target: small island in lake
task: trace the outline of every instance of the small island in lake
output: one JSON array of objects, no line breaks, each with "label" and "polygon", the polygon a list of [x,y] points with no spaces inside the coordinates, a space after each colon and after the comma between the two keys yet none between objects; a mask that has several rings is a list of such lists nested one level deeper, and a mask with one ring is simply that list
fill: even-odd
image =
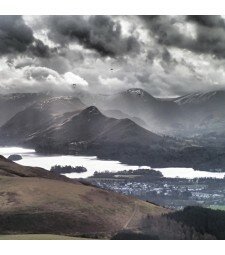
[{"label": "small island in lake", "polygon": [[82,173],[87,172],[87,169],[85,167],[81,166],[71,167],[73,166],[64,166],[56,165],[52,167],[51,167],[50,171],[54,172],[55,173],[61,174],[72,173]]},{"label": "small island in lake", "polygon": [[114,172],[107,171],[101,172],[99,172],[95,171],[92,177],[91,175],[89,178],[101,178],[105,179],[106,178],[120,178],[142,180],[146,180],[150,179],[150,180],[163,178],[163,176],[161,172],[153,169],[139,169],[135,170],[125,170]]},{"label": "small island in lake", "polygon": [[22,156],[17,154],[13,154],[9,156],[8,159],[12,161],[17,161],[22,159]]}]

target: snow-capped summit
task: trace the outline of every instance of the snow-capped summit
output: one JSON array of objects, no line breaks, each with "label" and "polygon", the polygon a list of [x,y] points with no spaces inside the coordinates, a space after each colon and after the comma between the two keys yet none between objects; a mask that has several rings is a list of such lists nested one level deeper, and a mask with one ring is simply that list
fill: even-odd
[{"label": "snow-capped summit", "polygon": [[215,91],[212,91],[204,93],[192,93],[178,98],[173,101],[180,105],[189,104],[197,104],[206,102],[216,99],[214,100],[218,100],[224,98],[225,98],[225,91],[223,90],[219,90]]},{"label": "snow-capped summit", "polygon": [[144,96],[145,92],[146,93],[144,90],[137,88],[130,88],[132,89],[128,89],[127,92],[128,93],[134,95],[140,96]]}]

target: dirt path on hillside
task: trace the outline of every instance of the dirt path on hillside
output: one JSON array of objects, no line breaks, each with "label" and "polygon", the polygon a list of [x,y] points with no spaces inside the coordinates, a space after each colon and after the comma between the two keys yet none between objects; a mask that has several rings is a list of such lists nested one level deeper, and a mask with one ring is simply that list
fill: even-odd
[{"label": "dirt path on hillside", "polygon": [[129,224],[130,224],[132,220],[137,213],[139,209],[139,207],[137,203],[135,201],[135,205],[134,210],[132,214],[123,227],[123,229],[127,229]]}]

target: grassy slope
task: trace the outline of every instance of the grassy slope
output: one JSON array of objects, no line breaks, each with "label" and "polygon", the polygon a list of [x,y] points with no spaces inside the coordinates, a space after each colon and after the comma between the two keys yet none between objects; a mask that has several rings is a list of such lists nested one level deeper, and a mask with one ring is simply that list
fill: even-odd
[{"label": "grassy slope", "polygon": [[[147,216],[147,214],[154,215],[159,215],[167,212],[167,210],[149,203],[133,198],[82,184],[76,181],[74,182],[58,175],[49,175],[49,172],[38,168],[28,168],[0,159],[0,234],[19,234],[24,233],[72,235],[87,234],[101,234],[104,236],[110,235],[114,232],[126,228],[137,228],[140,224],[142,218]],[[6,176],[6,172],[12,174],[13,171],[13,176]],[[41,177],[37,177],[39,172]]]}]

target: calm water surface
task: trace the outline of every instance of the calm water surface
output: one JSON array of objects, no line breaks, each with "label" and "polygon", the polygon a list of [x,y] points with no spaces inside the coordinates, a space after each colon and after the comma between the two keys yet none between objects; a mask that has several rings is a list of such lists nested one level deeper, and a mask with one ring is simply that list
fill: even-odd
[{"label": "calm water surface", "polygon": [[[20,164],[28,166],[35,166],[44,168],[48,170],[53,166],[58,164],[63,166],[67,165],[76,166],[84,166],[88,171],[84,173],[75,173],[67,174],[65,175],[71,178],[77,178],[81,177],[83,178],[91,176],[96,171],[102,172],[107,170],[111,172],[116,172],[122,170],[136,170],[140,168],[146,168],[151,169],[147,166],[139,166],[123,164],[118,161],[108,160],[101,160],[94,156],[70,156],[56,155],[48,156],[38,154],[32,149],[28,149],[17,147],[0,147],[0,155],[7,157],[12,154],[17,154],[22,155],[23,159],[16,162]],[[214,173],[206,171],[196,171],[191,168],[154,168],[162,173],[164,177],[173,178],[177,177],[180,178],[187,178],[189,179],[205,177],[220,178],[224,178],[225,172],[218,173]]]}]

